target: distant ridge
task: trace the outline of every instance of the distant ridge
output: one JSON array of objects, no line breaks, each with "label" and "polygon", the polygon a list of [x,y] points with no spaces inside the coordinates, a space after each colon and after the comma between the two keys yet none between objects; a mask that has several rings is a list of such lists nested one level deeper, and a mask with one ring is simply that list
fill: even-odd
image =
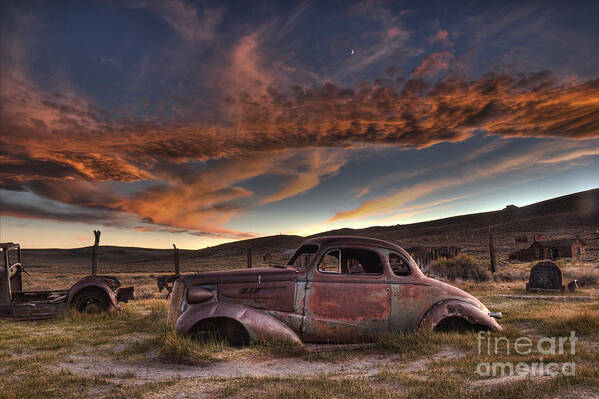
[{"label": "distant ridge", "polygon": [[[579,235],[587,241],[587,255],[599,261],[599,188],[546,200],[521,207],[509,206],[500,210],[456,216],[411,224],[388,226],[375,226],[359,229],[345,228],[323,232],[307,237],[281,234],[237,241],[196,250],[181,250],[182,263],[192,267],[199,265],[203,268],[215,264],[225,267],[239,267],[244,265],[246,249],[252,248],[257,266],[268,252],[281,254],[286,250],[298,247],[306,238],[328,235],[359,235],[388,240],[407,248],[412,246],[455,245],[461,247],[482,259],[486,257],[489,226],[494,230],[499,256],[507,257],[507,253],[513,250],[513,237],[517,234],[542,234],[544,239],[564,238]],[[170,270],[172,262],[172,250],[109,246],[101,246],[100,264],[106,265],[109,269],[146,270],[146,265],[151,270]],[[90,248],[24,250],[24,263],[40,267],[48,267],[59,262],[72,264],[78,270],[84,270],[89,263]]]}]

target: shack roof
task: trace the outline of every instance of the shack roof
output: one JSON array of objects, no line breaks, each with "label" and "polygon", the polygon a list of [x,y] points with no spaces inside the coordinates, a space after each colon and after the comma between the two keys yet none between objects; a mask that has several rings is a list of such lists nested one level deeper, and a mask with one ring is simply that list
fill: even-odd
[{"label": "shack roof", "polygon": [[537,240],[533,242],[533,246],[536,243],[544,247],[569,247],[575,243],[579,241],[582,245],[586,245],[585,244],[581,239],[577,238],[563,238],[565,239],[543,240]]}]

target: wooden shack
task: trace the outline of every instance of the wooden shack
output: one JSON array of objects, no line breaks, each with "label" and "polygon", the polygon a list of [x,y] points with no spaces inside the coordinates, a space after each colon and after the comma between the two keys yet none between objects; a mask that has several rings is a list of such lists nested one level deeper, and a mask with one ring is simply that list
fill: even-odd
[{"label": "wooden shack", "polygon": [[509,255],[509,260],[529,261],[547,259],[570,258],[579,259],[585,257],[585,244],[580,238],[576,237],[577,238],[570,238],[550,240],[544,240],[538,241],[535,239],[530,247],[514,252]]}]

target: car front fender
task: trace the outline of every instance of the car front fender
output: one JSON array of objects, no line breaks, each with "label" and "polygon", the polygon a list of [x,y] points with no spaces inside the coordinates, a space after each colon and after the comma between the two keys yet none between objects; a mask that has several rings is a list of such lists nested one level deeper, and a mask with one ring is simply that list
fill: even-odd
[{"label": "car front fender", "polygon": [[116,295],[110,287],[103,279],[94,277],[93,276],[89,276],[80,280],[72,286],[69,290],[67,297],[67,307],[72,306],[72,302],[76,295],[85,290],[91,288],[98,289],[102,291],[106,294],[110,301],[111,305],[115,308],[119,308]]},{"label": "car front fender", "polygon": [[195,325],[203,320],[214,318],[227,318],[235,320],[243,325],[252,340],[260,340],[272,338],[285,340],[299,344],[303,344],[295,332],[283,323],[265,312],[251,307],[235,303],[222,301],[224,302],[211,302],[194,305],[190,305],[188,309],[180,315],[175,324],[175,329],[178,334],[185,335],[189,333]]},{"label": "car front fender", "polygon": [[430,308],[420,320],[418,329],[423,331],[432,330],[443,320],[450,317],[462,318],[472,325],[485,327],[493,331],[502,331],[503,329],[494,318],[477,307],[470,303],[458,300],[445,300],[437,303]]}]

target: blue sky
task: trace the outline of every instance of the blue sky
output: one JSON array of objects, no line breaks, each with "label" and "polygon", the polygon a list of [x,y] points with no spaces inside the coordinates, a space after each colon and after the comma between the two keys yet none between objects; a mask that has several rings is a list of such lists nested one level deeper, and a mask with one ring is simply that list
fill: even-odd
[{"label": "blue sky", "polygon": [[279,233],[310,234],[335,228],[401,224],[525,204],[599,186],[599,26],[598,2],[211,2],[132,0],[121,2],[2,2],[1,71],[0,204],[1,240],[20,241],[27,247],[75,247],[89,244],[92,229],[103,229],[103,243],[165,248],[175,241],[182,248],[198,248],[232,240]]}]

